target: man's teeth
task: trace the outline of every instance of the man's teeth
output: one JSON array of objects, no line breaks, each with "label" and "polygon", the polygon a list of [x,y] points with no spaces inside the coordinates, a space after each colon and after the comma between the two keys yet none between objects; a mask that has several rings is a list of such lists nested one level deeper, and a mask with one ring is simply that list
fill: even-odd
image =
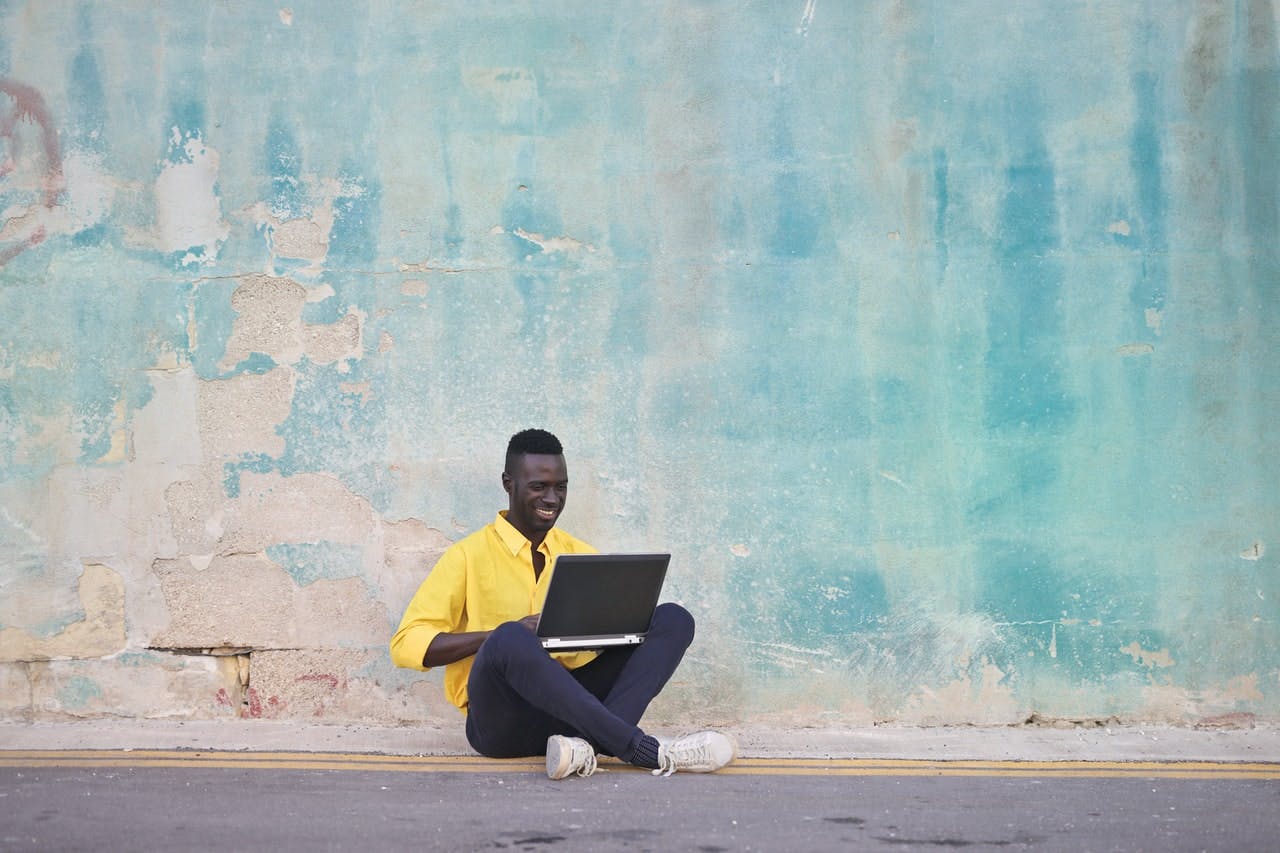
[{"label": "man's teeth", "polygon": [[546,518],[554,517],[556,511],[552,510],[542,509],[540,508],[536,510],[538,514]]}]

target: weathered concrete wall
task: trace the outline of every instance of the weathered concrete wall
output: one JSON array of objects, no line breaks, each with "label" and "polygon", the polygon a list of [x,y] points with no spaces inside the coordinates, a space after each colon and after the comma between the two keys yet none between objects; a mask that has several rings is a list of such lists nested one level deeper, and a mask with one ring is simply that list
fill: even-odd
[{"label": "weathered concrete wall", "polygon": [[375,721],[452,720],[433,676],[392,669],[384,645],[407,599],[440,550],[504,505],[497,472],[506,436],[527,424],[553,428],[568,445],[574,485],[564,527],[606,549],[670,548],[676,556],[669,591],[701,619],[692,659],[654,713],[666,720],[838,724],[1116,718],[1188,722],[1229,714],[1280,719],[1280,462],[1277,8],[1268,0],[1169,2],[716,2],[675,4],[424,2],[0,2],[0,718],[270,716]]}]

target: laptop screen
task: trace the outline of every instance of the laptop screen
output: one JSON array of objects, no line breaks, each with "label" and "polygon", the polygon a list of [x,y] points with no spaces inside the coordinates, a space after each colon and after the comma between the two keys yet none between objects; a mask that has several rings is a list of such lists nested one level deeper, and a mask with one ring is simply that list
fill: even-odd
[{"label": "laptop screen", "polygon": [[661,590],[670,558],[669,554],[576,554],[557,556],[537,632],[540,638],[596,637],[613,635],[642,634],[648,630]]}]

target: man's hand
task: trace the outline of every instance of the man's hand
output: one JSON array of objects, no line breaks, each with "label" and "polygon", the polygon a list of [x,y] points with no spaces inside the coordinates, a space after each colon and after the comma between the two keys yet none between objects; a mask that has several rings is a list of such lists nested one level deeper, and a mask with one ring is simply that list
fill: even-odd
[{"label": "man's hand", "polygon": [[531,631],[536,632],[537,627],[540,616],[540,614],[532,614],[521,619],[519,622]]}]

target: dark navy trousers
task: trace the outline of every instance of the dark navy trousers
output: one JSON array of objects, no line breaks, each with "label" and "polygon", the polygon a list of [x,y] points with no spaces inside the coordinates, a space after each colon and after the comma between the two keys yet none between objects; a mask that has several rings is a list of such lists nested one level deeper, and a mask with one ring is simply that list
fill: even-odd
[{"label": "dark navy trousers", "polygon": [[694,619],[686,609],[674,603],[659,604],[643,644],[605,649],[594,661],[570,671],[544,650],[533,631],[516,622],[505,623],[494,630],[478,651],[468,681],[469,706],[465,731],[470,745],[482,755],[498,758],[544,755],[548,737],[559,734],[587,739],[599,753],[629,760],[644,734],[637,724],[644,712],[672,676],[694,636]]}]

